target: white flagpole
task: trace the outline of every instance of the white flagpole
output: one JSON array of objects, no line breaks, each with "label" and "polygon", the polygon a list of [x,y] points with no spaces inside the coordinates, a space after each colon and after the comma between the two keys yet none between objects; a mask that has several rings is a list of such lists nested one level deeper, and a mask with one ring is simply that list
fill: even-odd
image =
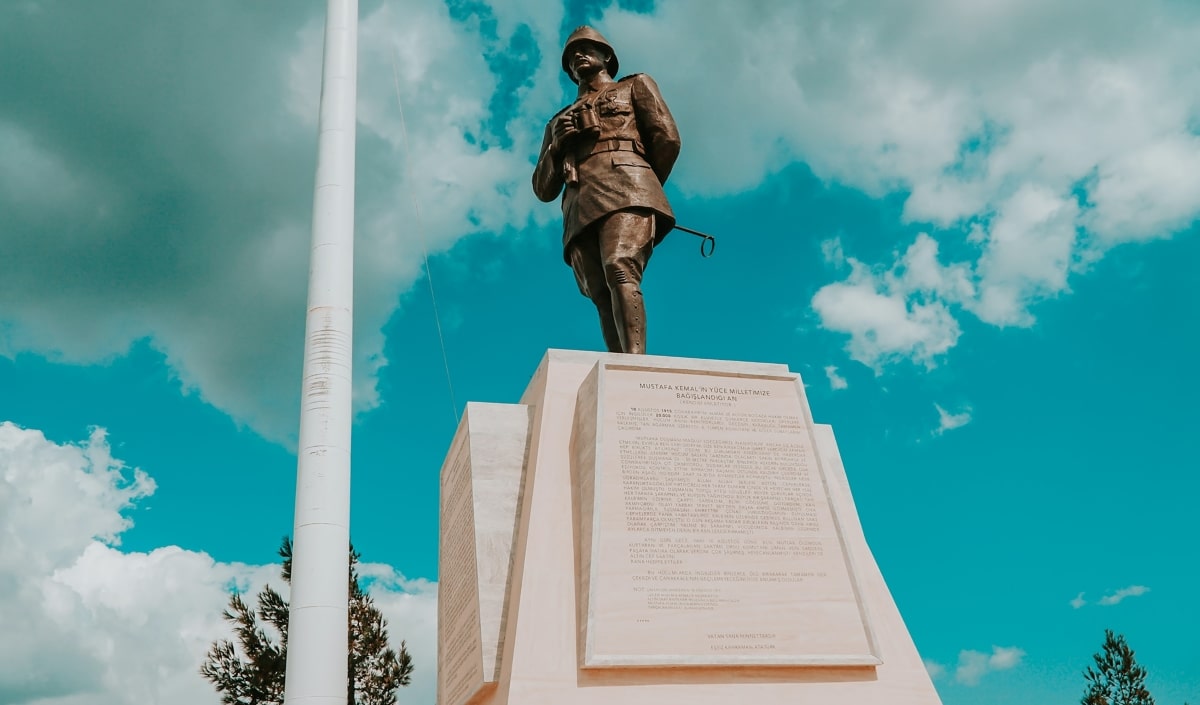
[{"label": "white flagpole", "polygon": [[346,705],[348,654],[348,571],[352,358],[353,251],[358,0],[328,0],[320,110],[298,456],[285,705]]}]

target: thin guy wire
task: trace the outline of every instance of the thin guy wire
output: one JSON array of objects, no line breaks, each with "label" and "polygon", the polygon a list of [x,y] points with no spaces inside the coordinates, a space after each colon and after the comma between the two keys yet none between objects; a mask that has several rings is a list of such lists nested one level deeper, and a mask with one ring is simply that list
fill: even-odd
[{"label": "thin guy wire", "polygon": [[396,49],[392,46],[392,71],[396,98],[400,118],[405,156],[405,174],[414,211],[416,226],[421,244],[425,271],[428,284],[438,337],[442,355],[453,414],[457,425],[460,421],[453,386],[445,341],[436,299],[426,240],[423,228],[423,221],[418,201],[413,190],[413,180],[411,162],[411,153],[406,123],[401,98],[398,75],[398,59]]}]

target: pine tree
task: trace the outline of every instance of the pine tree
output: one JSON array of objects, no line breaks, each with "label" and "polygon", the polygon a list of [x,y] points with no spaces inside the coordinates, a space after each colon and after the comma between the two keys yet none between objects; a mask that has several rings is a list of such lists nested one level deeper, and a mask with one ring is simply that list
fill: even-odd
[{"label": "pine tree", "polygon": [[[199,672],[214,684],[224,705],[277,705],[283,702],[289,611],[288,601],[268,585],[257,595],[257,613],[235,592],[223,617],[235,626],[236,645],[228,639],[214,642]],[[348,705],[395,705],[397,688],[410,684],[414,665],[403,640],[398,653],[388,646],[387,623],[369,595],[362,588],[356,568],[360,556],[351,546],[349,560],[349,618]],[[279,550],[283,562],[282,579],[290,585],[292,561],[292,547],[290,538],[285,537]],[[273,638],[264,625],[269,625],[277,636]]]},{"label": "pine tree", "polygon": [[1133,651],[1123,636],[1106,629],[1106,637],[1101,653],[1094,654],[1095,668],[1089,666],[1084,672],[1087,688],[1081,701],[1081,705],[1154,705],[1155,701],[1145,686],[1146,669],[1136,664]]}]

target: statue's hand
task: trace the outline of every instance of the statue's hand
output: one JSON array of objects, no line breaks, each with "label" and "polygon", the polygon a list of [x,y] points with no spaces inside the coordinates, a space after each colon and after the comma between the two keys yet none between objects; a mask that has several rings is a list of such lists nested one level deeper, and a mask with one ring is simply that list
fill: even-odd
[{"label": "statue's hand", "polygon": [[561,156],[566,146],[581,133],[576,127],[574,121],[569,113],[564,113],[553,120],[551,126],[552,141],[551,145],[551,149],[555,156]]}]

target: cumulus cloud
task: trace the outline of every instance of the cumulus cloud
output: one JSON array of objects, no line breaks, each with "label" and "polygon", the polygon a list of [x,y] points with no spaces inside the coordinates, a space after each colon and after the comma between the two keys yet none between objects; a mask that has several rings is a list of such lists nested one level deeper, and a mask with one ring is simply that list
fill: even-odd
[{"label": "cumulus cloud", "polygon": [[[0,210],[5,213],[5,257],[0,259],[0,356],[32,351],[68,363],[92,363],[123,354],[138,339],[160,351],[185,388],[272,439],[285,440],[296,430],[324,15],[313,5],[197,3],[178,11],[144,1],[121,8],[40,4],[37,12],[0,9],[0,61],[23,68],[0,76],[6,99],[0,107]],[[360,28],[355,375],[355,399],[361,410],[377,403],[375,375],[385,362],[381,329],[404,291],[419,275],[422,249],[440,252],[468,233],[512,229],[553,213],[538,207],[526,183],[543,116],[553,112],[560,93],[555,63],[539,60],[556,42],[562,8],[538,1],[450,8],[439,0],[364,5]],[[407,134],[402,130],[396,87],[405,103]],[[100,28],[121,27],[121,42]]]},{"label": "cumulus cloud", "polygon": [[947,671],[946,667],[942,664],[931,660],[925,659],[923,662],[925,669],[932,680],[938,680],[945,676]]},{"label": "cumulus cloud", "polygon": [[[1118,604],[1127,598],[1140,596],[1145,594],[1150,591],[1150,588],[1142,585],[1133,585],[1128,587],[1117,590],[1100,598],[1095,604],[1102,606],[1112,606]],[[1069,603],[1074,609],[1079,609],[1090,603],[1084,598],[1084,592],[1080,592],[1076,597],[1072,599]]]},{"label": "cumulus cloud", "polygon": [[[1068,273],[1083,255],[1076,253],[1078,205],[1042,189],[1026,186],[1015,192],[994,215],[986,230],[975,223],[966,238],[985,243],[976,261],[941,262],[939,242],[927,233],[920,233],[908,248],[896,254],[891,264],[871,266],[843,254],[832,261],[850,269],[847,279],[821,287],[811,301],[825,328],[850,335],[847,349],[852,358],[876,368],[885,363],[908,358],[931,368],[957,342],[960,330],[958,316],[967,311],[986,323],[1001,326],[1030,326],[1035,321],[1028,308],[1035,301],[1068,291]],[[922,312],[937,312],[926,326],[915,325]]]},{"label": "cumulus cloud", "polygon": [[381,564],[360,564],[362,576],[373,578],[369,591],[388,623],[392,645],[397,648],[399,639],[406,640],[414,661],[413,683],[401,691],[398,701],[423,705],[432,705],[436,700],[437,662],[437,584],[423,580],[409,580],[397,573],[392,567]]},{"label": "cumulus cloud", "polygon": [[959,428],[969,423],[973,419],[969,407],[958,413],[950,413],[940,405],[936,404],[934,406],[938,413],[939,419],[939,427],[934,431],[934,435],[942,435],[947,431]]},{"label": "cumulus cloud", "polygon": [[1130,597],[1134,597],[1144,595],[1151,589],[1142,585],[1133,585],[1118,590],[1101,598],[1098,602],[1099,605],[1106,606],[1110,606],[1115,605]]},{"label": "cumulus cloud", "polygon": [[[222,616],[231,586],[252,593],[271,581],[281,588],[278,567],[216,562],[207,554],[169,545],[146,553],[120,551],[119,534],[131,525],[122,512],[155,489],[152,478],[112,457],[104,432],[96,429],[84,443],[56,444],[40,433],[0,422],[0,620],[7,634],[21,637],[0,640],[0,702],[22,705],[130,705],[164,702],[200,705],[214,702],[214,691],[197,670],[212,641],[231,636]],[[414,702],[432,702],[435,679],[436,586],[422,581],[406,581],[388,566],[365,564],[362,573],[376,578],[371,590],[389,623],[392,638],[407,638],[418,668],[409,692]]]},{"label": "cumulus cloud", "polygon": [[998,647],[994,646],[990,654],[975,650],[960,650],[957,664],[953,668],[929,659],[924,660],[924,666],[931,679],[936,681],[952,673],[955,682],[969,686],[976,686],[986,674],[996,671],[1006,670],[1017,667],[1025,655],[1024,651],[1015,647]]},{"label": "cumulus cloud", "polygon": [[[818,176],[876,195],[905,194],[904,218],[929,230],[885,262],[867,263],[842,254],[845,270],[811,300],[825,328],[847,335],[849,356],[875,368],[905,358],[929,367],[958,343],[964,314],[1000,326],[1031,326],[1033,304],[1068,292],[1070,277],[1117,244],[1163,237],[1190,225],[1200,210],[1200,69],[1191,58],[1200,38],[1200,5],[1160,0],[1135,4],[1101,0],[1082,18],[1070,2],[967,3],[925,0],[894,7],[864,1],[799,3],[783,0],[719,4],[702,13],[677,0],[638,13],[611,3],[597,23],[618,45],[624,67],[654,72],[690,144],[672,179],[686,193],[715,196],[749,190],[792,162],[806,162]],[[146,1],[121,8],[20,3],[0,10],[0,60],[23,70],[1,74],[0,211],[5,213],[5,256],[0,261],[0,355],[33,352],[66,362],[94,362],[122,354],[138,339],[158,349],[186,388],[272,439],[289,437],[297,414],[323,17],[310,5],[191,3],[182,10]],[[421,250],[442,251],[470,232],[516,232],[554,219],[554,209],[537,207],[526,182],[543,120],[559,107],[562,3],[546,0],[482,3],[386,0],[363,7],[360,51],[355,386],[360,409],[377,403],[375,375],[386,362],[381,328],[420,271]],[[705,70],[678,58],[701,53]],[[121,26],[122,42],[98,28]]]},{"label": "cumulus cloud", "polygon": [[992,672],[1012,669],[1021,663],[1025,653],[1022,649],[1015,647],[1002,647],[994,646],[990,654],[974,650],[964,650],[959,653],[959,658],[954,674],[956,682],[969,686],[977,686],[985,675]]},{"label": "cumulus cloud", "polygon": [[823,246],[829,259],[843,262],[851,271],[846,280],[824,286],[813,297],[812,306],[820,316],[824,327],[850,335],[846,350],[851,357],[878,370],[883,363],[908,359],[933,367],[939,357],[956,344],[961,332],[959,325],[942,298],[967,296],[972,289],[960,268],[942,266],[937,259],[938,243],[926,235],[921,235],[889,270],[879,270],[842,254],[840,242]]},{"label": "cumulus cloud", "polygon": [[[1200,35],[1200,6],[1163,0],[1137,4],[1103,0],[1083,19],[1069,2],[960,3],[953,0],[926,0],[893,7],[866,2],[814,3],[762,0],[695,14],[684,2],[660,2],[652,15],[620,10],[606,12],[603,25],[623,41],[623,63],[652,69],[692,141],[706,148],[683,156],[677,184],[694,193],[719,194],[750,188],[792,161],[805,161],[819,177],[856,187],[870,195],[905,194],[904,218],[945,231],[937,237],[965,254],[952,270],[958,286],[946,290],[935,281],[898,286],[884,275],[904,267],[905,251],[873,267],[852,267],[846,278],[819,291],[812,302],[825,327],[850,336],[849,355],[872,366],[905,358],[928,365],[957,342],[959,320],[965,313],[997,326],[1030,326],[1035,303],[1069,292],[1069,277],[1119,243],[1165,237],[1190,226],[1200,213],[1200,67],[1192,60]],[[706,71],[673,59],[704,47]],[[710,98],[713,85],[722,87],[720,101]]]},{"label": "cumulus cloud", "polygon": [[838,373],[838,367],[831,365],[825,367],[824,370],[830,384],[831,390],[842,390],[848,388],[848,383],[846,379]]}]

